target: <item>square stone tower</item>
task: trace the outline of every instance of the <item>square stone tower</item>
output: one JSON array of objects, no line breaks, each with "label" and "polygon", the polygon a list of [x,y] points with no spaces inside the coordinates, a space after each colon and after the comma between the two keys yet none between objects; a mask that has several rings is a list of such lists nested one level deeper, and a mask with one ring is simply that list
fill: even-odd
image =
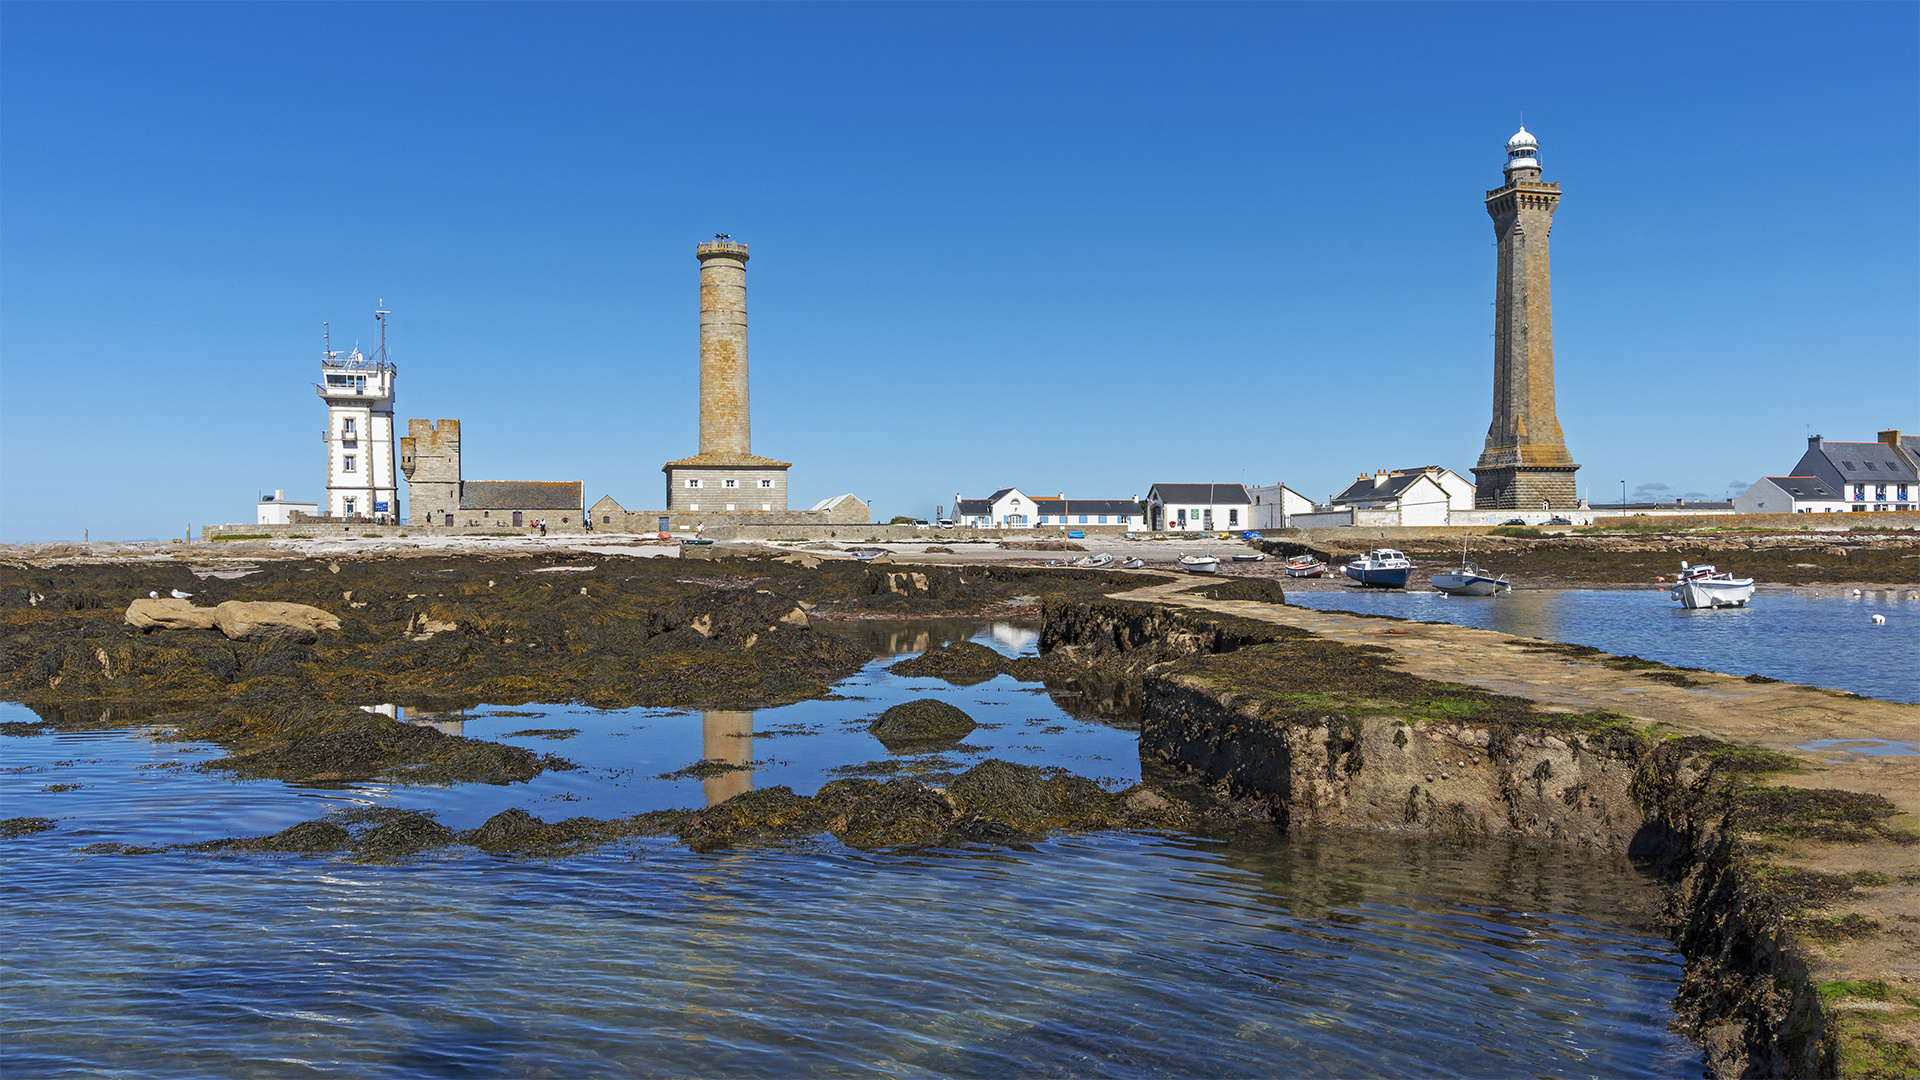
[{"label": "square stone tower", "polygon": [[700,357],[699,454],[665,464],[668,512],[737,513],[786,512],[789,463],[751,454],[745,275],[749,247],[720,234],[714,242],[698,244],[696,254],[700,264]]},{"label": "square stone tower", "polygon": [[442,419],[437,422],[422,419],[409,419],[408,435],[399,439],[401,469],[408,482],[411,507],[410,524],[451,524],[450,519],[460,508],[462,470],[460,420]]},{"label": "square stone tower", "polygon": [[1560,196],[1559,185],[1542,183],[1537,140],[1523,128],[1509,142],[1504,186],[1486,193],[1485,206],[1493,222],[1497,242],[1496,315],[1492,422],[1476,468],[1476,509],[1569,510],[1577,507],[1575,471],[1556,413],[1548,239]]}]

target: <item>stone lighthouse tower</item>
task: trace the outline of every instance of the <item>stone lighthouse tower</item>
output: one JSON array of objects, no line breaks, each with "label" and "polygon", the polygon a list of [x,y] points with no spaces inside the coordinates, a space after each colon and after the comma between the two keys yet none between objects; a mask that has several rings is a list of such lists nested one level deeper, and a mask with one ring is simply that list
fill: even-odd
[{"label": "stone lighthouse tower", "polygon": [[1537,139],[1523,128],[1508,141],[1504,186],[1486,193],[1485,206],[1492,220],[1497,241],[1496,308],[1492,421],[1476,468],[1476,509],[1571,510],[1577,506],[1575,470],[1556,414],[1548,237],[1560,197],[1559,184],[1542,183]]},{"label": "stone lighthouse tower", "polygon": [[669,512],[700,512],[703,516],[787,511],[787,463],[751,454],[745,274],[749,247],[720,234],[714,242],[698,244],[695,254],[700,263],[699,453],[665,464]]}]

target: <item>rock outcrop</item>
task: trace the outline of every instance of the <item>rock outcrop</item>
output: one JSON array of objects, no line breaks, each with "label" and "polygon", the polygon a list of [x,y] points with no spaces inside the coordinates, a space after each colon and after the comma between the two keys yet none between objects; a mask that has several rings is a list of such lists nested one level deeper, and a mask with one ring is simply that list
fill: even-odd
[{"label": "rock outcrop", "polygon": [[266,601],[225,601],[214,609],[217,628],[231,640],[255,642],[282,641],[314,643],[320,630],[338,630],[341,624],[338,618],[321,609],[303,604]]},{"label": "rock outcrop", "polygon": [[144,630],[204,629],[216,629],[215,609],[197,607],[188,600],[178,599],[143,599],[133,600],[126,613],[125,622],[129,625]]}]

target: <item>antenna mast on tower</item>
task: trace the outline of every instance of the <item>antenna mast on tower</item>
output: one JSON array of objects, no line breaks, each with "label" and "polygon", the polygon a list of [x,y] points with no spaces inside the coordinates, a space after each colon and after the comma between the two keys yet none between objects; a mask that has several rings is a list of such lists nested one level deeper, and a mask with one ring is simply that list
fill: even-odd
[{"label": "antenna mast on tower", "polygon": [[387,341],[387,316],[392,313],[384,308],[384,299],[380,299],[375,313],[376,319],[380,325],[380,363],[385,364],[390,363]]}]

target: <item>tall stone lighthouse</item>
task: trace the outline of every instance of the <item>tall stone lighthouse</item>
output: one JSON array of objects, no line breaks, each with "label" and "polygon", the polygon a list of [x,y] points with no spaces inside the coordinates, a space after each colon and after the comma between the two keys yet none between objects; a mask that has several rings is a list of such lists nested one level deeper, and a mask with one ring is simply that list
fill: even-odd
[{"label": "tall stone lighthouse", "polygon": [[699,244],[695,252],[700,265],[699,453],[665,464],[668,511],[724,515],[787,511],[787,462],[751,454],[745,276],[749,247],[720,234],[713,242]]},{"label": "tall stone lighthouse", "polygon": [[1492,421],[1476,467],[1475,508],[1562,511],[1578,507],[1574,472],[1580,467],[1571,460],[1556,413],[1548,236],[1560,196],[1559,184],[1542,183],[1537,139],[1523,128],[1508,141],[1504,186],[1486,193],[1485,207],[1492,220],[1497,241],[1496,308]]}]

